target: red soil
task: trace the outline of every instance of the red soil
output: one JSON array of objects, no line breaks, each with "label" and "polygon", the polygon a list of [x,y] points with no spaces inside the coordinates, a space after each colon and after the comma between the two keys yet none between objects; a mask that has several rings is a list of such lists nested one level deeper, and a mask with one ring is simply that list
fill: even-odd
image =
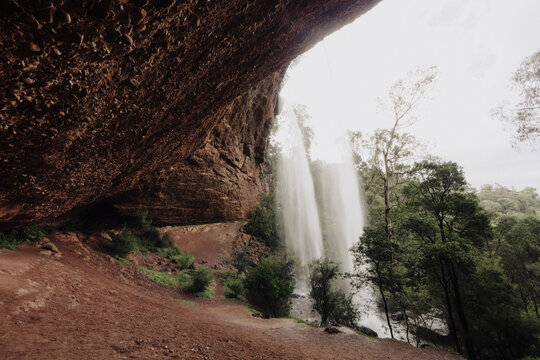
[{"label": "red soil", "polygon": [[[417,349],[404,343],[345,334],[328,335],[321,329],[313,328],[288,319],[265,320],[252,317],[248,309],[242,305],[218,296],[213,299],[198,299],[152,282],[135,270],[117,265],[108,256],[96,251],[99,238],[72,233],[50,235],[49,240],[61,250],[58,254],[29,245],[21,245],[18,250],[0,250],[0,359],[160,359],[167,358],[190,359],[460,359],[454,355],[431,349]],[[194,301],[196,306],[189,305],[185,300]]]}]

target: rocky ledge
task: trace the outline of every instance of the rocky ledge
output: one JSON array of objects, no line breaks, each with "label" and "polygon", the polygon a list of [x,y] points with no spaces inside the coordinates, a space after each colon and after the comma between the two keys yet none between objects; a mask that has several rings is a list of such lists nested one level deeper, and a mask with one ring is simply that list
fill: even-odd
[{"label": "rocky ledge", "polygon": [[143,208],[149,210],[149,216],[159,223],[203,222],[246,217],[255,202],[260,185],[258,179],[276,103],[276,96],[284,69],[291,60],[328,34],[370,9],[379,0],[278,1],[202,0],[194,1],[157,0],[5,0],[0,3],[0,184],[0,228],[18,227],[33,223],[53,223],[93,204],[107,202],[127,214],[135,214]]}]

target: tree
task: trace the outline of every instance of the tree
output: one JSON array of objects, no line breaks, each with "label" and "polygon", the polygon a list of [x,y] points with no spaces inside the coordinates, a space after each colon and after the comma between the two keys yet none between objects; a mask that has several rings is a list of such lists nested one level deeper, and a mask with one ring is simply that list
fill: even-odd
[{"label": "tree", "polygon": [[302,104],[294,104],[292,107],[293,112],[297,120],[299,126],[303,141],[306,154],[308,161],[312,160],[311,159],[311,148],[312,142],[314,135],[313,129],[309,126],[309,122],[311,118],[310,114],[308,113],[306,105]]},{"label": "tree", "polygon": [[433,295],[439,297],[444,305],[450,330],[454,338],[458,352],[462,352],[461,341],[463,341],[466,353],[471,360],[477,358],[472,331],[466,312],[466,301],[463,294],[463,288],[474,272],[475,266],[473,256],[475,249],[481,248],[491,234],[488,216],[480,208],[474,195],[465,191],[466,183],[461,169],[453,162],[441,163],[425,161],[413,165],[412,174],[416,178],[403,189],[408,199],[401,210],[404,214],[400,228],[416,242],[421,264],[431,278]]},{"label": "tree", "polygon": [[498,247],[497,251],[501,259],[503,270],[513,284],[517,287],[518,292],[524,312],[528,314],[531,312],[535,314],[537,318],[540,318],[539,310],[540,300],[540,220],[533,217],[511,222],[511,226],[503,234],[503,243]]},{"label": "tree", "polygon": [[352,295],[346,295],[343,291],[334,289],[333,282],[341,276],[339,269],[339,264],[327,258],[323,258],[314,261],[309,265],[310,273],[310,296],[314,301],[314,309],[321,315],[321,324],[326,325],[333,322],[352,327],[356,327],[356,322],[359,316],[358,312],[353,304]]},{"label": "tree", "polygon": [[512,125],[515,129],[514,139],[519,143],[526,142],[533,144],[540,139],[540,51],[538,51],[524,60],[519,67],[514,73],[512,79],[512,83],[513,87],[518,89],[520,98],[519,102],[511,107],[506,103],[492,110],[492,115]]},{"label": "tree", "polygon": [[396,291],[399,281],[393,270],[394,254],[396,248],[396,244],[389,240],[383,226],[369,226],[364,229],[364,232],[359,241],[351,250],[353,254],[356,274],[353,278],[355,287],[360,288],[368,284],[374,285],[380,293],[383,303],[385,314],[391,337],[394,338],[393,330],[390,319],[388,296],[391,293]]},{"label": "tree", "polygon": [[418,107],[421,101],[426,98],[436,78],[437,70],[434,66],[423,66],[407,74],[407,79],[398,81],[389,89],[387,102],[382,102],[382,107],[387,109],[392,114],[393,124],[390,129],[377,129],[368,141],[358,132],[350,134],[351,143],[357,158],[361,147],[369,150],[370,154],[365,160],[368,168],[371,168],[371,176],[379,176],[382,180],[382,192],[384,200],[384,218],[385,230],[388,240],[392,242],[392,227],[390,215],[390,211],[399,201],[399,194],[398,187],[402,184],[401,180],[406,168],[406,160],[412,156],[419,144],[414,136],[406,133],[399,133],[402,129],[412,124],[415,119],[414,112]]}]

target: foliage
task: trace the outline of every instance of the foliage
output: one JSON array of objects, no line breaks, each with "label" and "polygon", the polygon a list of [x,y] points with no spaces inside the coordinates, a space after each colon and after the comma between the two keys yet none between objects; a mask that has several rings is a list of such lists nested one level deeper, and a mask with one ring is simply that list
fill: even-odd
[{"label": "foliage", "polygon": [[138,236],[140,240],[139,242],[141,246],[147,249],[147,250],[154,251],[159,248],[166,248],[173,247],[174,243],[168,234],[161,235],[158,229],[152,226],[152,221],[147,218],[147,212],[145,211],[139,216],[138,221]]},{"label": "foliage", "polygon": [[327,258],[323,258],[314,261],[310,266],[310,296],[314,301],[314,308],[320,315],[322,324],[326,325],[330,319],[331,313],[333,309],[333,305],[331,297],[332,293],[331,282],[340,275],[339,270],[339,265],[335,262]]},{"label": "foliage", "polygon": [[180,288],[179,280],[177,274],[169,274],[165,272],[160,271],[149,268],[141,267],[137,267],[137,270],[148,277],[152,281],[165,286],[171,287]]},{"label": "foliage", "polygon": [[379,292],[383,301],[384,310],[391,336],[391,338],[394,338],[392,326],[390,320],[388,295],[396,291],[400,280],[393,270],[394,264],[394,254],[398,246],[388,239],[383,224],[373,226],[369,226],[365,228],[359,242],[351,249],[354,257],[354,261],[356,272],[353,283],[357,289],[359,289],[369,284],[374,286]]},{"label": "foliage", "polygon": [[277,225],[276,205],[275,194],[274,192],[267,192],[269,193],[264,193],[259,196],[259,203],[255,208],[249,222],[246,226],[246,232],[255,236],[257,240],[263,243],[272,249],[276,249],[279,244]]},{"label": "foliage", "polygon": [[233,249],[229,258],[227,258],[225,262],[236,269],[239,274],[245,274],[248,270],[256,265],[256,257],[257,257],[254,245],[251,240],[246,243],[242,243],[240,247]]},{"label": "foliage", "polygon": [[2,232],[0,232],[0,248],[15,249],[18,244],[28,242],[37,242],[42,241],[44,236],[48,233],[47,229],[34,225],[29,226],[19,230],[13,230]]},{"label": "foliage", "polygon": [[112,256],[125,257],[131,252],[139,249],[139,241],[138,237],[134,235],[132,231],[127,229],[125,229],[118,234],[112,233],[113,232],[108,233],[110,240],[106,239],[103,245],[104,249]]},{"label": "foliage", "polygon": [[465,296],[471,299],[466,309],[468,318],[472,320],[473,336],[480,358],[489,359],[518,359],[526,355],[537,353],[540,349],[540,325],[537,320],[522,316],[519,301],[515,296],[515,292],[513,287],[506,277],[495,259],[479,259],[476,271],[473,278],[474,287],[464,287]]},{"label": "foliage", "polygon": [[132,228],[125,226],[119,234],[112,232],[108,233],[110,240],[106,240],[103,245],[104,249],[110,254],[114,256],[125,257],[132,251],[151,251],[157,253],[164,249],[168,249],[167,251],[173,251],[178,257],[177,261],[181,261],[181,268],[188,268],[191,264],[186,266],[191,257],[190,255],[182,256],[182,252],[176,247],[168,234],[161,235],[158,229],[151,225],[151,220],[146,218],[146,213],[143,213],[138,220],[138,225]]},{"label": "foliage", "polygon": [[245,289],[244,285],[245,277],[243,274],[239,274],[233,271],[226,271],[223,275],[221,282],[224,287],[224,293],[225,297],[229,298],[233,298],[240,299],[244,297],[245,293]]},{"label": "foliage", "polygon": [[330,303],[332,304],[329,318],[332,322],[353,328],[356,328],[357,324],[360,314],[356,306],[353,301],[353,294],[347,294],[341,290],[336,290],[331,293],[330,299]]},{"label": "foliage", "polygon": [[308,160],[311,160],[311,147],[314,135],[313,131],[309,124],[311,117],[308,112],[306,105],[300,104],[296,104],[292,106],[293,112],[297,120],[300,130],[306,154]]},{"label": "foliage", "polygon": [[246,297],[250,303],[258,307],[267,314],[274,316],[283,316],[288,314],[289,310],[289,300],[292,294],[294,287],[293,262],[288,259],[283,259],[274,256],[270,256],[261,260],[258,264],[247,273],[245,280]]},{"label": "foliage", "polygon": [[156,249],[154,252],[158,255],[163,257],[167,257],[173,259],[177,264],[178,270],[182,270],[191,268],[195,260],[194,256],[190,254],[182,252],[182,250],[175,246],[170,246],[172,247],[160,248]]},{"label": "foliage", "polygon": [[520,191],[516,191],[499,185],[483,185],[477,195],[480,201],[480,205],[496,220],[503,216],[509,216],[521,219],[528,217],[535,217],[540,220],[540,198],[535,188],[528,187]]},{"label": "foliage", "polygon": [[512,125],[515,129],[514,139],[518,142],[527,142],[534,143],[540,139],[540,51],[538,51],[524,60],[519,67],[514,73],[512,79],[512,83],[513,87],[518,89],[520,98],[520,102],[509,107],[506,103],[492,110],[492,115]]},{"label": "foliage", "polygon": [[500,260],[501,267],[505,274],[517,289],[519,296],[519,300],[523,309],[526,314],[535,314],[536,318],[540,318],[539,310],[540,300],[540,220],[532,217],[511,222],[512,226],[511,225],[501,238],[501,242],[496,248],[495,253]]},{"label": "foliage", "polygon": [[335,323],[355,327],[359,314],[354,305],[352,299],[352,295],[346,295],[343,291],[334,289],[332,283],[340,277],[339,266],[336,262],[326,258],[322,258],[314,261],[310,265],[310,296],[314,301],[314,308],[321,316],[321,324],[324,325]]},{"label": "foliage", "polygon": [[185,288],[188,292],[195,293],[200,293],[207,289],[214,279],[214,274],[211,269],[203,266],[201,266],[197,269],[191,272],[191,277],[192,275],[191,284]]}]

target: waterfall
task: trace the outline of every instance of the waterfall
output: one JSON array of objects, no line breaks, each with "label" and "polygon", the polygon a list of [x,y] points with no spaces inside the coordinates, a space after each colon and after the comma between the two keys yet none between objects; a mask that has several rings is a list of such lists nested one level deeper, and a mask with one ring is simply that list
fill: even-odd
[{"label": "waterfall", "polygon": [[300,129],[296,117],[290,107],[284,106],[279,116],[282,150],[278,165],[278,182],[277,197],[281,214],[281,222],[284,238],[287,248],[299,261],[301,266],[305,266],[313,260],[323,256],[322,236],[312,177]]},{"label": "waterfall", "polygon": [[353,259],[349,250],[358,240],[362,233],[364,224],[364,216],[360,201],[360,196],[358,186],[358,181],[352,157],[352,153],[345,138],[340,137],[335,145],[339,147],[340,159],[335,162],[321,164],[318,169],[318,178],[320,197],[319,205],[321,210],[325,243],[325,255],[341,264],[341,270],[349,273],[353,271]]},{"label": "waterfall", "polygon": [[[339,137],[333,143],[334,152],[340,154],[330,162],[317,161],[314,166],[315,176],[312,175],[298,121],[291,107],[284,105],[278,117],[279,130],[276,136],[281,146],[281,153],[277,168],[277,200],[279,204],[281,226],[286,246],[289,252],[297,258],[300,266],[297,272],[297,286],[295,291],[298,296],[293,305],[294,315],[309,320],[314,320],[311,301],[307,297],[309,287],[306,276],[305,266],[314,260],[325,256],[340,263],[342,272],[352,273],[354,269],[353,258],[350,249],[358,240],[362,233],[364,224],[364,216],[360,199],[359,184],[350,147],[344,136]],[[358,305],[362,314],[359,324],[370,328],[383,337],[389,336],[384,320],[377,308],[373,288],[365,287],[355,295],[355,301]],[[349,282],[345,280],[337,284],[345,291],[351,291]]]}]

